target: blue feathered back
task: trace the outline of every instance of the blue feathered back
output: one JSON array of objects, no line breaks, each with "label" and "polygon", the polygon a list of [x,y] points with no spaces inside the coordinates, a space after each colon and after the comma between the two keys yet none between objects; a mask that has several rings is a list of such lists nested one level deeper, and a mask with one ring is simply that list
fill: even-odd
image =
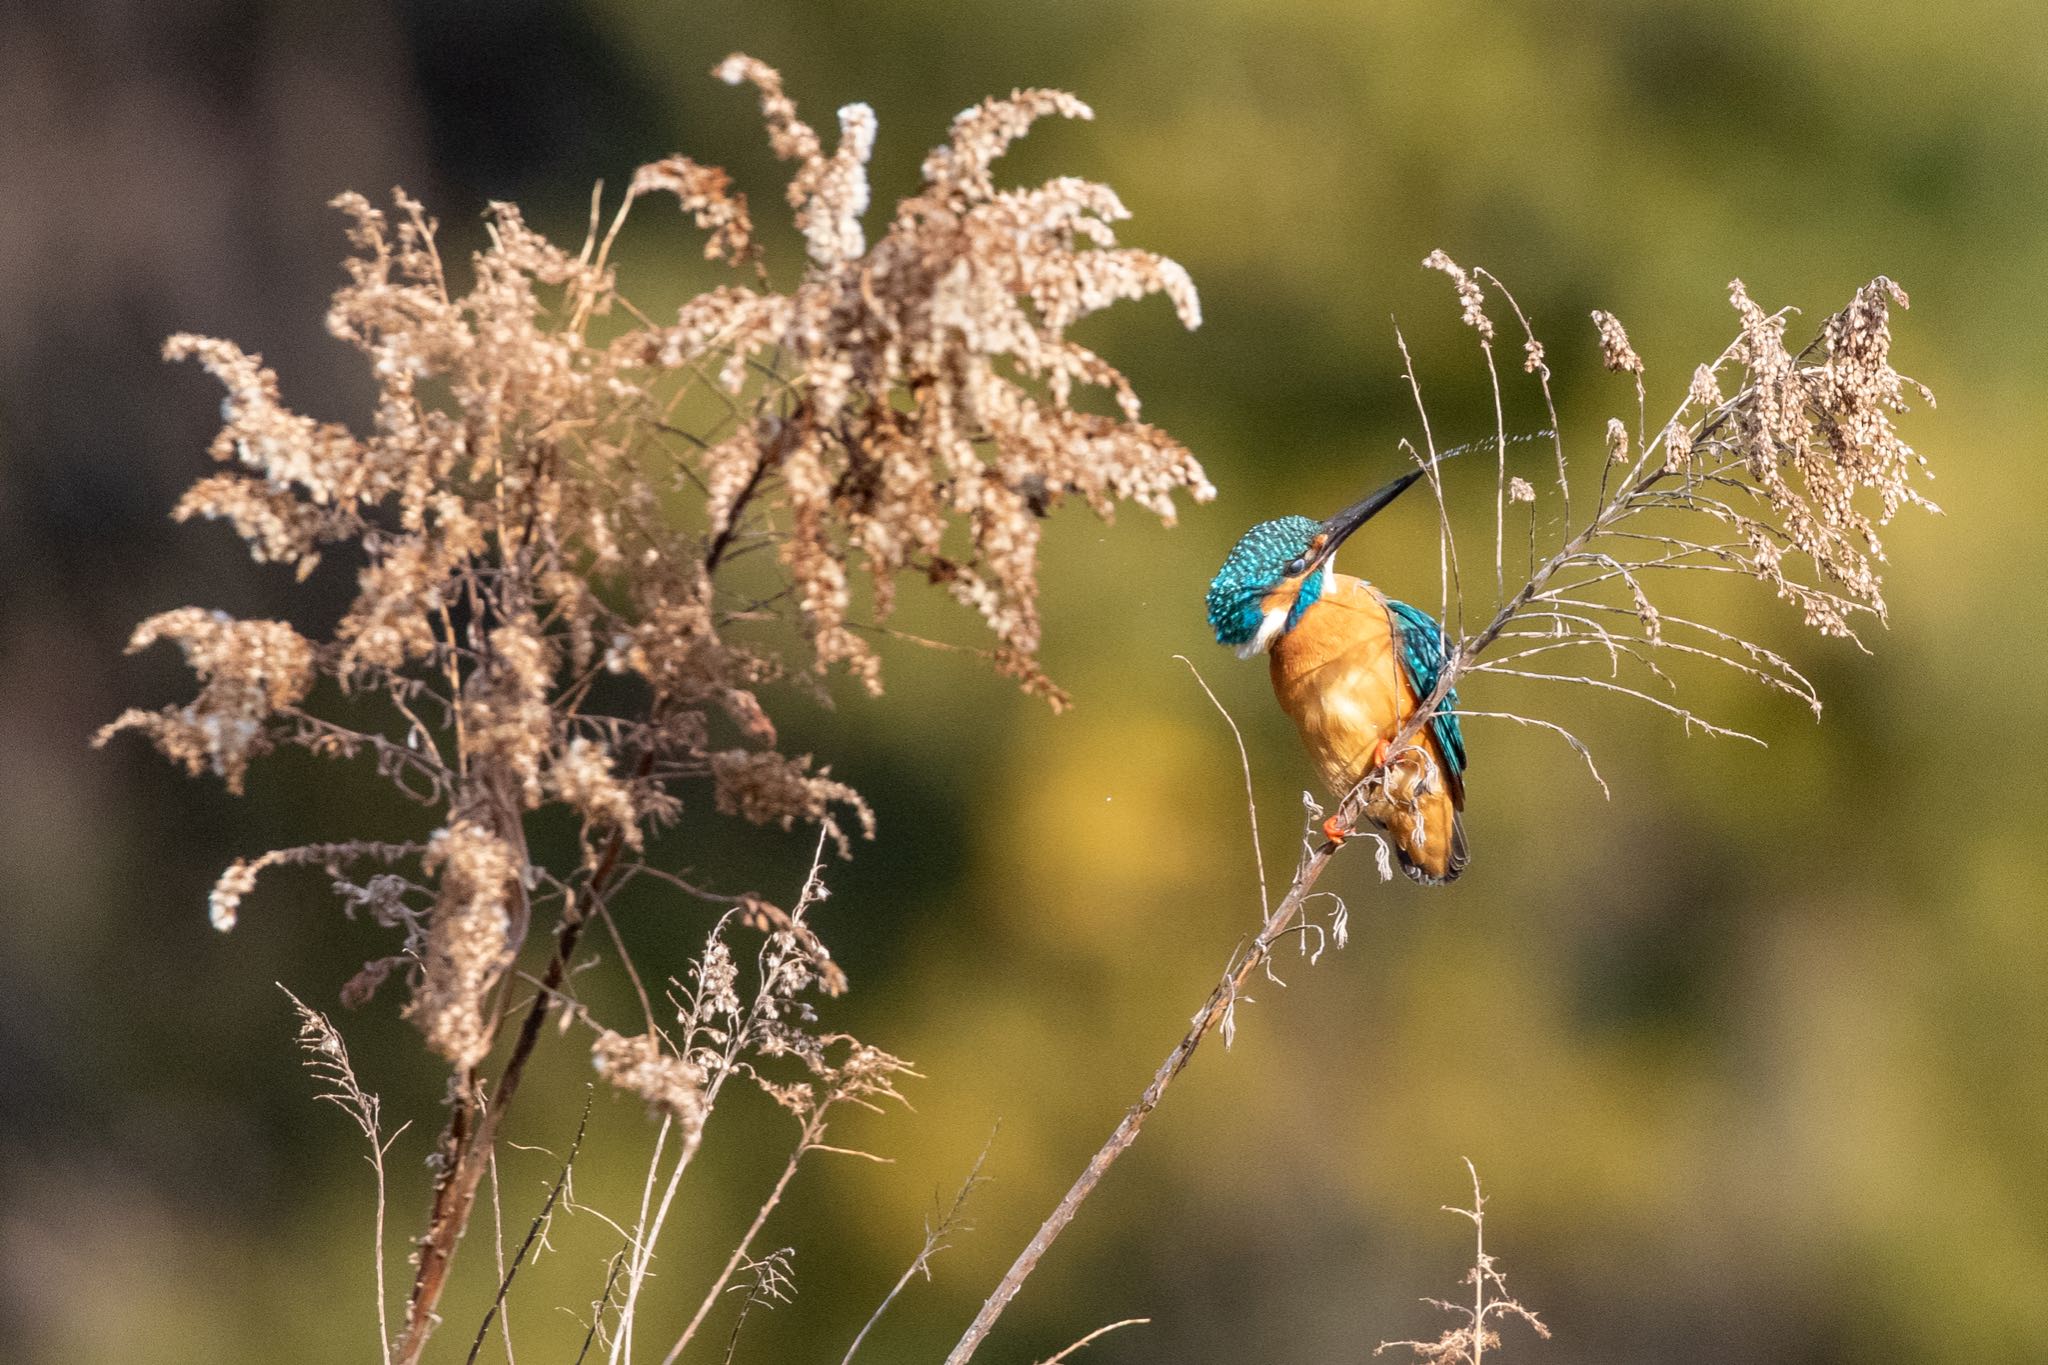
[{"label": "blue feathered back", "polygon": [[[1399,637],[1401,660],[1408,681],[1419,701],[1426,700],[1438,683],[1448,650],[1448,641],[1435,619],[1417,607],[1389,599],[1387,605]],[[1430,720],[1430,730],[1454,777],[1461,779],[1468,762],[1459,719],[1454,713],[1458,703],[1457,690],[1448,691],[1437,714]]]}]

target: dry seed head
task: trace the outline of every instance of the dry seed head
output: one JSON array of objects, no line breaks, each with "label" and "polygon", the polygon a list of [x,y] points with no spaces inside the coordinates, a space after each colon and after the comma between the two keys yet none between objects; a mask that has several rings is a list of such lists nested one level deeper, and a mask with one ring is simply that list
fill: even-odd
[{"label": "dry seed head", "polygon": [[213,927],[222,932],[230,931],[237,922],[240,902],[253,890],[261,870],[276,860],[275,855],[267,854],[255,859],[237,859],[218,878],[209,896],[209,919]]},{"label": "dry seed head", "polygon": [[542,769],[556,745],[556,718],[550,702],[558,660],[537,619],[529,613],[487,632],[488,654],[468,679],[460,708],[468,745],[475,760],[498,763],[513,777],[528,807],[538,807],[543,795]]},{"label": "dry seed head", "polygon": [[1724,400],[1714,367],[1702,363],[1696,368],[1688,393],[1688,405],[1706,410],[1718,407]]},{"label": "dry seed head", "polygon": [[239,621],[221,613],[186,607],[147,618],[133,632],[127,652],[136,652],[163,638],[176,641],[202,684],[198,696],[186,706],[154,712],[130,710],[95,734],[95,746],[124,730],[141,730],[163,753],[195,776],[210,769],[239,795],[249,760],[271,748],[270,719],[303,699],[314,683],[314,648],[288,624],[276,621]]},{"label": "dry seed head", "polygon": [[1475,279],[1438,248],[1432,251],[1422,264],[1425,268],[1438,270],[1446,274],[1453,282],[1461,307],[1461,320],[1478,332],[1483,342],[1490,344],[1494,336],[1494,326],[1484,311],[1484,296]]},{"label": "dry seed head", "polygon": [[[1883,619],[1886,611],[1877,564],[1884,558],[1877,530],[1905,503],[1938,510],[1911,482],[1925,462],[1897,435],[1892,418],[1907,407],[1905,388],[1930,396],[1891,367],[1889,307],[1907,305],[1905,293],[1881,276],[1858,290],[1848,307],[1831,317],[1821,331],[1826,357],[1818,366],[1803,366],[1784,347],[1785,315],[1766,313],[1751,300],[1739,279],[1729,286],[1742,331],[1732,355],[1747,371],[1745,388],[1732,403],[1736,448],[1776,516],[1776,529],[1748,526],[1751,572],[1773,584],[1781,597],[1801,607],[1807,623],[1827,635],[1852,636],[1848,612],[1862,608]],[[1818,592],[1785,575],[1785,549],[1804,554],[1837,592]],[[1867,489],[1877,494],[1881,510],[1875,520],[1856,506],[1856,496]]]},{"label": "dry seed head", "polygon": [[1610,371],[1631,373],[1640,377],[1644,372],[1644,363],[1635,352],[1619,319],[1607,312],[1595,309],[1591,315],[1598,331],[1603,364]]},{"label": "dry seed head", "polygon": [[1691,430],[1681,422],[1673,421],[1666,429],[1663,436],[1665,451],[1665,473],[1682,474],[1688,469],[1692,453],[1693,441]]},{"label": "dry seed head", "polygon": [[617,778],[604,746],[580,735],[569,743],[552,764],[546,777],[547,793],[575,809],[587,824],[618,833],[627,846],[638,852],[644,844],[639,824],[640,813],[628,786]]},{"label": "dry seed head", "polygon": [[439,871],[439,895],[430,915],[419,980],[404,1013],[418,1025],[431,1047],[460,1069],[474,1068],[489,1050],[492,1039],[486,1017],[489,992],[508,963],[513,899],[523,869],[511,847],[478,822],[462,819],[433,835],[423,864],[430,873]]},{"label": "dry seed head", "polygon": [[659,190],[674,194],[682,211],[690,216],[698,229],[709,234],[703,251],[706,259],[722,259],[736,266],[746,259],[752,245],[752,230],[745,195],[731,189],[730,176],[722,169],[701,165],[687,156],[677,155],[638,168],[628,190],[628,201]]},{"label": "dry seed head", "polygon": [[706,1076],[703,1068],[668,1051],[658,1037],[652,1034],[627,1036],[608,1030],[601,1030],[591,1049],[593,1067],[606,1082],[641,1097],[653,1111],[668,1115],[682,1125],[686,1141],[702,1127],[706,1114],[704,1090]]}]

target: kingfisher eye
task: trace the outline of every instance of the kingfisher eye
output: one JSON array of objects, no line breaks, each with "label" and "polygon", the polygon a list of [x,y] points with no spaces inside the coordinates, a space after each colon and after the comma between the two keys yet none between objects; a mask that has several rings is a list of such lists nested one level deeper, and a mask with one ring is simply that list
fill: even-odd
[{"label": "kingfisher eye", "polygon": [[1307,570],[1306,556],[1296,556],[1283,566],[1283,576],[1292,578],[1302,574]]}]

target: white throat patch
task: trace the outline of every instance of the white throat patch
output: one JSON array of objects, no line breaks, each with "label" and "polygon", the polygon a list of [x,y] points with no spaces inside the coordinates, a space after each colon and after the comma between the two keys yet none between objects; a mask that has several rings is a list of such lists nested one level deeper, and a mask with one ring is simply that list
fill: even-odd
[{"label": "white throat patch", "polygon": [[1268,650],[1284,629],[1293,604],[1289,603],[1268,610],[1264,613],[1260,627],[1251,640],[1237,647],[1236,652],[1239,659],[1246,659]]}]

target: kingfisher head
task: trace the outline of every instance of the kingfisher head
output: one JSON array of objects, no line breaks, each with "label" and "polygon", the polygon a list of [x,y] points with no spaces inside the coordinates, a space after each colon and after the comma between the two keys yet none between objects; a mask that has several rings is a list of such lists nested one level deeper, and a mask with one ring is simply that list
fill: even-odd
[{"label": "kingfisher head", "polygon": [[1324,589],[1328,562],[1345,539],[1421,477],[1424,471],[1417,468],[1321,523],[1296,515],[1259,523],[1241,537],[1210,584],[1206,600],[1209,623],[1219,643],[1235,647],[1241,658],[1269,649],[1274,640],[1295,626]]}]

